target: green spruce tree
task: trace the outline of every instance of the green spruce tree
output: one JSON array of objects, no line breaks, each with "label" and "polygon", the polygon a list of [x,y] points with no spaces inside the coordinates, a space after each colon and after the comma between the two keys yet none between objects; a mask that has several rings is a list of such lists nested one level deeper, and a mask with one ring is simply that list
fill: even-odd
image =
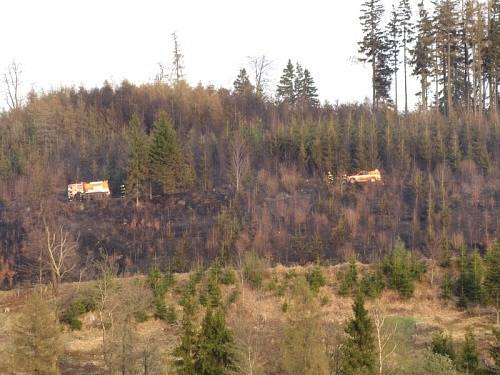
[{"label": "green spruce tree", "polygon": [[388,287],[394,289],[398,290],[402,298],[410,298],[413,294],[415,287],[414,283],[425,271],[425,267],[423,263],[414,258],[410,252],[408,252],[404,244],[401,240],[397,240],[395,245],[391,254],[385,257],[382,263],[382,272],[386,275]]},{"label": "green spruce tree", "polygon": [[246,69],[242,68],[233,84],[234,88],[234,92],[238,95],[248,95],[252,93],[254,89],[252,83],[251,85],[249,77],[246,71]]},{"label": "green spruce tree", "polygon": [[453,284],[451,276],[449,271],[446,271],[443,277],[443,279],[441,285],[441,290],[440,297],[445,300],[449,300],[451,298],[453,290]]},{"label": "green spruce tree", "polygon": [[473,252],[473,253],[468,262],[467,270],[466,283],[466,294],[468,301],[477,304],[482,303],[484,295],[483,286],[483,273],[482,260],[477,250]]},{"label": "green spruce tree", "polygon": [[285,374],[293,375],[297,374],[310,375],[326,375],[330,373],[328,367],[328,359],[324,343],[324,327],[322,323],[321,314],[317,301],[303,276],[299,276],[295,281],[292,290],[292,296],[287,314],[287,319],[283,331],[283,336],[281,344],[282,367]]},{"label": "green spruce tree", "polygon": [[183,307],[183,314],[181,324],[181,335],[179,345],[174,349],[175,363],[177,374],[182,375],[193,375],[197,374],[195,366],[195,358],[197,339],[197,335],[195,325],[195,314],[196,310],[195,295],[195,287],[193,279],[190,279],[188,286],[184,292],[181,303]]},{"label": "green spruce tree", "polygon": [[314,81],[308,69],[305,69],[301,86],[302,94],[305,100],[307,105],[311,107],[315,107],[319,106],[319,102],[317,93],[317,89],[315,85]]},{"label": "green spruce tree", "polygon": [[222,275],[220,263],[217,259],[211,266],[206,292],[207,294],[207,308],[197,340],[195,355],[195,369],[197,374],[204,375],[221,375],[228,374],[234,366],[235,355],[232,332],[226,327],[225,314],[220,287],[220,283]]},{"label": "green spruce tree", "polygon": [[493,331],[494,340],[490,347],[489,351],[492,359],[493,359],[493,363],[491,367],[492,371],[496,374],[500,373],[500,330],[494,328]]},{"label": "green spruce tree", "polygon": [[303,105],[304,101],[305,101],[303,84],[304,82],[304,70],[301,65],[297,62],[295,66],[295,75],[293,89],[294,87],[294,94],[296,102],[300,105]]},{"label": "green spruce tree", "polygon": [[467,375],[475,374],[479,364],[479,361],[477,347],[475,337],[472,330],[468,329],[465,336],[465,341],[461,351],[460,362],[461,366]]},{"label": "green spruce tree", "polygon": [[459,275],[456,281],[455,286],[455,295],[459,298],[457,304],[460,308],[466,308],[468,302],[466,293],[468,280],[467,267],[468,263],[468,259],[465,246],[460,247],[459,260]]},{"label": "green spruce tree", "polygon": [[440,332],[442,333],[437,333],[433,335],[431,343],[431,349],[433,353],[448,357],[451,361],[455,361],[456,355],[453,341],[450,335]]},{"label": "green spruce tree", "polygon": [[376,374],[376,356],[374,332],[373,324],[364,305],[364,299],[361,293],[357,293],[353,306],[354,318],[347,324],[346,331],[347,337],[344,348],[344,375],[365,374]]},{"label": "green spruce tree", "polygon": [[451,135],[449,143],[448,160],[450,167],[455,173],[458,169],[459,164],[462,158],[462,154],[460,145],[460,141],[457,132],[453,128]]},{"label": "green spruce tree", "polygon": [[280,81],[277,88],[277,98],[280,103],[285,103],[292,106],[295,104],[295,91],[294,84],[296,75],[295,74],[295,70],[293,65],[289,59],[287,64],[283,71]]},{"label": "green spruce tree", "polygon": [[352,294],[356,291],[358,282],[356,262],[356,257],[352,256],[349,260],[348,270],[344,273],[339,289],[339,294],[344,295]]},{"label": "green spruce tree", "polygon": [[495,307],[496,311],[496,323],[500,325],[500,242],[494,241],[488,248],[485,260],[485,268],[486,268],[484,280],[484,290],[487,303]]},{"label": "green spruce tree", "polygon": [[161,112],[157,120],[154,124],[152,143],[149,152],[149,168],[152,179],[162,187],[164,193],[173,192],[183,189],[191,185],[194,177],[192,168],[185,160],[181,146],[178,140],[177,134],[166,114],[167,113]]},{"label": "green spruce tree", "polygon": [[18,318],[14,325],[12,345],[13,373],[26,374],[51,375],[59,373],[58,363],[59,357],[62,353],[63,349],[63,345],[61,339],[61,332],[54,307],[54,303],[50,303],[45,296],[40,295],[38,292],[34,292],[28,299],[18,315]]},{"label": "green spruce tree", "polygon": [[225,317],[223,309],[219,308],[215,309],[208,307],[206,314],[203,320],[201,330],[198,337],[195,359],[195,366],[196,374],[203,375],[222,375],[229,374],[234,364],[234,358],[233,339],[231,331],[226,326]]}]

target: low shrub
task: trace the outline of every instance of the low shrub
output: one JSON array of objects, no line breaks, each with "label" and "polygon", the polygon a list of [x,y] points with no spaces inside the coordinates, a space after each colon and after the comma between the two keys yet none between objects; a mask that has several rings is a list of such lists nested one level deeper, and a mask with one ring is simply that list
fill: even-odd
[{"label": "low shrub", "polygon": [[379,270],[372,272],[365,272],[362,277],[360,284],[360,290],[366,297],[373,298],[378,298],[382,293],[385,288],[385,283],[383,273]]},{"label": "low shrub", "polygon": [[267,265],[265,263],[256,253],[252,251],[245,254],[243,275],[245,279],[253,289],[260,289],[262,286]]},{"label": "low shrub", "polygon": [[170,304],[166,309],[165,315],[165,319],[168,323],[173,324],[176,322],[177,318],[177,316],[176,311],[174,306],[170,306]]},{"label": "low shrub", "polygon": [[235,284],[236,280],[236,275],[233,269],[226,269],[222,274],[220,277],[220,282],[225,285],[231,285]]},{"label": "low shrub", "polygon": [[319,265],[315,265],[312,270],[307,273],[306,275],[306,279],[309,285],[309,287],[315,294],[318,293],[319,289],[325,285],[326,285],[326,280],[324,275]]},{"label": "low shrub", "polygon": [[69,326],[73,330],[80,330],[82,326],[82,323],[80,319],[79,320],[80,316],[88,312],[95,310],[97,303],[95,297],[92,293],[88,292],[83,292],[75,297],[71,302],[67,309],[63,312],[62,316],[61,321]]}]

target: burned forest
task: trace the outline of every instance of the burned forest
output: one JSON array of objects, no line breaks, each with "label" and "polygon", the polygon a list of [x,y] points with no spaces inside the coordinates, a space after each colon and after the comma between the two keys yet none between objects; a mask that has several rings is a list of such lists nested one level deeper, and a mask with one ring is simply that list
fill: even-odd
[{"label": "burned forest", "polygon": [[[7,65],[0,83],[6,101],[0,109],[0,374],[221,375],[245,374],[330,375],[494,375],[500,371],[500,1],[454,0],[361,0],[349,28],[334,13],[331,24],[321,25],[323,6],[333,13],[345,9],[345,20],[352,10],[351,2],[316,3],[318,20],[306,22],[310,6],[292,7],[275,19],[294,43],[275,43],[279,67],[269,54],[240,57],[242,45],[261,39],[267,13],[259,14],[257,30],[249,36],[245,20],[231,18],[243,5],[228,6],[227,28],[212,20],[207,35],[220,35],[214,45],[201,46],[206,61],[200,62],[186,28],[195,28],[197,41],[206,41],[202,28],[179,10],[166,18],[182,20],[184,26],[171,33],[169,62],[158,62],[154,77],[139,81],[131,67],[155,46],[155,18],[166,9],[164,3],[146,24],[139,22],[142,8],[119,2],[123,20],[134,19],[133,37],[114,11],[99,5],[120,48],[126,46],[131,61],[115,67],[117,74],[131,68],[129,79],[90,81],[76,63],[74,75],[82,74],[82,83],[27,88],[26,70],[34,64],[13,61]],[[113,45],[103,57],[97,53],[105,30],[97,21],[92,28],[73,31],[80,48],[93,59],[88,71],[103,69],[121,51]],[[199,79],[200,72],[213,71],[214,81],[230,62],[233,68],[218,85]],[[358,35],[345,69],[342,42],[353,35]],[[359,90],[358,100],[333,100],[330,93]],[[303,22],[284,25],[285,15],[304,13]],[[221,15],[193,0],[185,0],[220,21]],[[242,37],[231,48],[224,37]],[[54,22],[56,16],[43,9],[43,15]],[[19,20],[31,34],[36,27]],[[322,59],[333,65],[328,76]],[[319,58],[316,39],[324,44]],[[335,36],[326,41],[317,31]],[[276,37],[269,32],[262,45]],[[74,14],[61,8],[62,15]]]}]

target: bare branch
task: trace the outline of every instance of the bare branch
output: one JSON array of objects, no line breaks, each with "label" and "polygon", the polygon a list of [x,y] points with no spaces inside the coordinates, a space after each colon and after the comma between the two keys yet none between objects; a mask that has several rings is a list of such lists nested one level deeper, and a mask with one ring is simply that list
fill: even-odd
[{"label": "bare branch", "polygon": [[233,136],[230,146],[230,169],[232,173],[233,180],[237,193],[240,189],[242,184],[242,180],[246,172],[248,165],[248,149],[246,140],[244,136],[240,131],[236,131]]},{"label": "bare branch", "polygon": [[7,70],[3,77],[5,88],[6,101],[9,109],[13,110],[17,109],[21,106],[22,102],[20,95],[21,78],[22,72],[20,64],[15,61],[11,61],[13,62],[7,67]]},{"label": "bare branch", "polygon": [[69,232],[64,230],[63,226],[60,226],[58,231],[52,231],[44,217],[43,219],[46,237],[46,245],[43,253],[45,255],[43,260],[49,268],[51,276],[51,281],[54,294],[57,295],[61,283],[67,274],[73,270],[76,266],[75,258],[76,254],[76,241],[71,240]]},{"label": "bare branch", "polygon": [[248,57],[249,61],[254,77],[254,82],[256,93],[259,97],[263,96],[265,90],[268,83],[268,73],[273,63],[264,55],[261,56],[253,57]]},{"label": "bare branch", "polygon": [[155,82],[157,83],[161,83],[167,80],[168,80],[167,68],[164,63],[160,62],[158,63],[159,71],[155,77]]},{"label": "bare branch", "polygon": [[173,56],[172,67],[174,79],[174,83],[176,84],[180,81],[184,79],[184,75],[183,70],[184,69],[183,62],[183,55],[181,52],[180,46],[177,34],[174,32],[172,35],[174,45]]},{"label": "bare branch", "polygon": [[384,365],[389,357],[393,354],[397,346],[398,345],[394,344],[391,350],[387,350],[387,346],[392,339],[396,333],[397,329],[397,323],[394,327],[394,329],[389,332],[384,332],[384,325],[385,325],[387,316],[384,312],[379,303],[375,307],[372,315],[376,330],[376,334],[378,349],[379,370],[379,374],[382,375],[384,372]]}]

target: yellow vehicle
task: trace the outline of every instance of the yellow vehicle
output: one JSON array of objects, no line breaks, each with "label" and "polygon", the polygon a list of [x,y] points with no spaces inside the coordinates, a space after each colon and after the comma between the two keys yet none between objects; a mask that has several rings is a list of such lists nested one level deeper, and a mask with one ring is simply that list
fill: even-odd
[{"label": "yellow vehicle", "polygon": [[360,171],[359,173],[352,175],[345,175],[343,176],[343,180],[352,184],[357,183],[374,182],[378,182],[382,181],[381,172],[377,169],[370,171]]},{"label": "yellow vehicle", "polygon": [[108,181],[106,180],[102,180],[104,181],[85,182],[76,183],[68,185],[68,201],[77,200],[81,200],[89,198],[94,198],[109,197],[111,194]]}]

